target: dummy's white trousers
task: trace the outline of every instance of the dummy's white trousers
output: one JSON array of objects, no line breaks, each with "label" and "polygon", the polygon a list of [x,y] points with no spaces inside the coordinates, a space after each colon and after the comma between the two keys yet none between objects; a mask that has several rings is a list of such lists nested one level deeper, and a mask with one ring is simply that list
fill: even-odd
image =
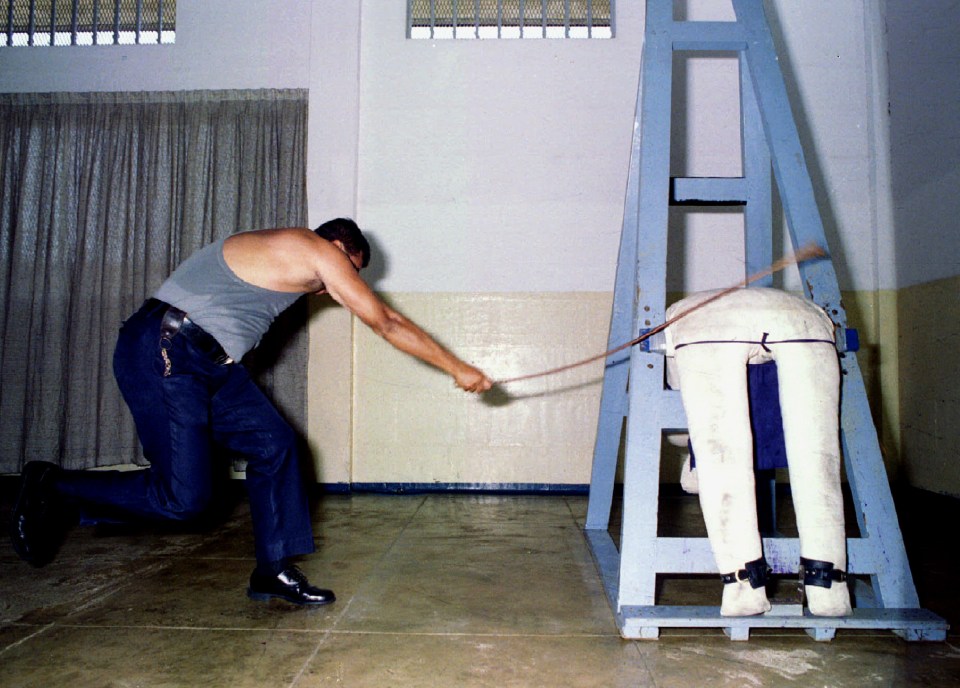
[{"label": "dummy's white trousers", "polygon": [[[673,355],[696,462],[700,500],[713,553],[721,574],[736,572],[763,556],[756,511],[753,446],[747,394],[747,364],[776,361],[779,380],[779,395],[790,480],[799,533],[801,558],[831,563],[836,570],[846,571],[846,545],[840,476],[839,419],[839,371],[832,320],[814,303],[778,290],[753,288],[738,290],[681,318],[667,329],[667,356]],[[724,585],[721,614],[735,616],[763,613],[771,608],[764,587],[753,588],[747,579]],[[847,582],[834,580],[829,587],[805,585],[810,612],[818,615],[837,616],[851,613]],[[690,296],[667,310],[667,319],[704,301],[715,291]]]}]

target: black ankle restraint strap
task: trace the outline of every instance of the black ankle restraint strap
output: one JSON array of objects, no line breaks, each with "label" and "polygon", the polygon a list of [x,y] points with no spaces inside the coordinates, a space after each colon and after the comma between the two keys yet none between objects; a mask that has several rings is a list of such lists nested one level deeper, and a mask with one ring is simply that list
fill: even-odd
[{"label": "black ankle restraint strap", "polygon": [[720,575],[724,584],[729,584],[744,580],[749,580],[751,587],[755,589],[762,587],[766,585],[768,576],[771,570],[763,556],[758,559],[750,562],[746,562],[743,568],[735,572]]},{"label": "black ankle restraint strap", "polygon": [[800,561],[801,572],[804,585],[809,585],[827,588],[831,588],[833,581],[842,582],[846,580],[847,576],[847,572],[835,568],[833,563],[825,561],[808,559],[801,556]]}]

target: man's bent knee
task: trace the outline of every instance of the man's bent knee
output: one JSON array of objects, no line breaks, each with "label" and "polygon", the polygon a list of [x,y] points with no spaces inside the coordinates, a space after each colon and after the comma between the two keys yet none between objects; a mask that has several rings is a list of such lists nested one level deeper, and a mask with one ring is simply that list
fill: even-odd
[{"label": "man's bent knee", "polygon": [[159,498],[159,506],[165,517],[173,521],[184,522],[196,519],[203,515],[211,502],[212,496],[209,491],[180,491],[164,495]]}]

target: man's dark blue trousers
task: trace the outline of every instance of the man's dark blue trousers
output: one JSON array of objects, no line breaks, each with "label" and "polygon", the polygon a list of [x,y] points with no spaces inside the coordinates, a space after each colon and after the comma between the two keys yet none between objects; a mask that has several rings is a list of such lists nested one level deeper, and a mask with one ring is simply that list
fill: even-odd
[{"label": "man's dark blue trousers", "polygon": [[101,506],[129,517],[148,520],[188,520],[200,515],[208,506],[214,492],[215,456],[225,455],[246,460],[246,484],[249,495],[257,561],[267,562],[312,552],[314,548],[308,501],[299,465],[296,434],[238,362],[230,362],[215,340],[194,324],[178,322],[170,329],[171,310],[166,303],[151,299],[121,326],[114,358],[114,373],[122,394],[131,411],[149,468],[141,471],[65,471],[57,489],[85,505]]}]

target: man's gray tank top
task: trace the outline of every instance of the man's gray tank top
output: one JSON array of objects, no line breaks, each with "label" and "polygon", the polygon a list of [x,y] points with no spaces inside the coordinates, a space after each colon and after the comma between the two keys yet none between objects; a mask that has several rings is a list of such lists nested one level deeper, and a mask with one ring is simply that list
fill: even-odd
[{"label": "man's gray tank top", "polygon": [[257,345],[278,314],[294,303],[303,294],[269,290],[249,283],[238,277],[225,262],[222,249],[225,239],[221,239],[199,250],[182,263],[157,290],[154,297],[184,311],[191,320],[215,338],[230,357],[237,361]]}]

